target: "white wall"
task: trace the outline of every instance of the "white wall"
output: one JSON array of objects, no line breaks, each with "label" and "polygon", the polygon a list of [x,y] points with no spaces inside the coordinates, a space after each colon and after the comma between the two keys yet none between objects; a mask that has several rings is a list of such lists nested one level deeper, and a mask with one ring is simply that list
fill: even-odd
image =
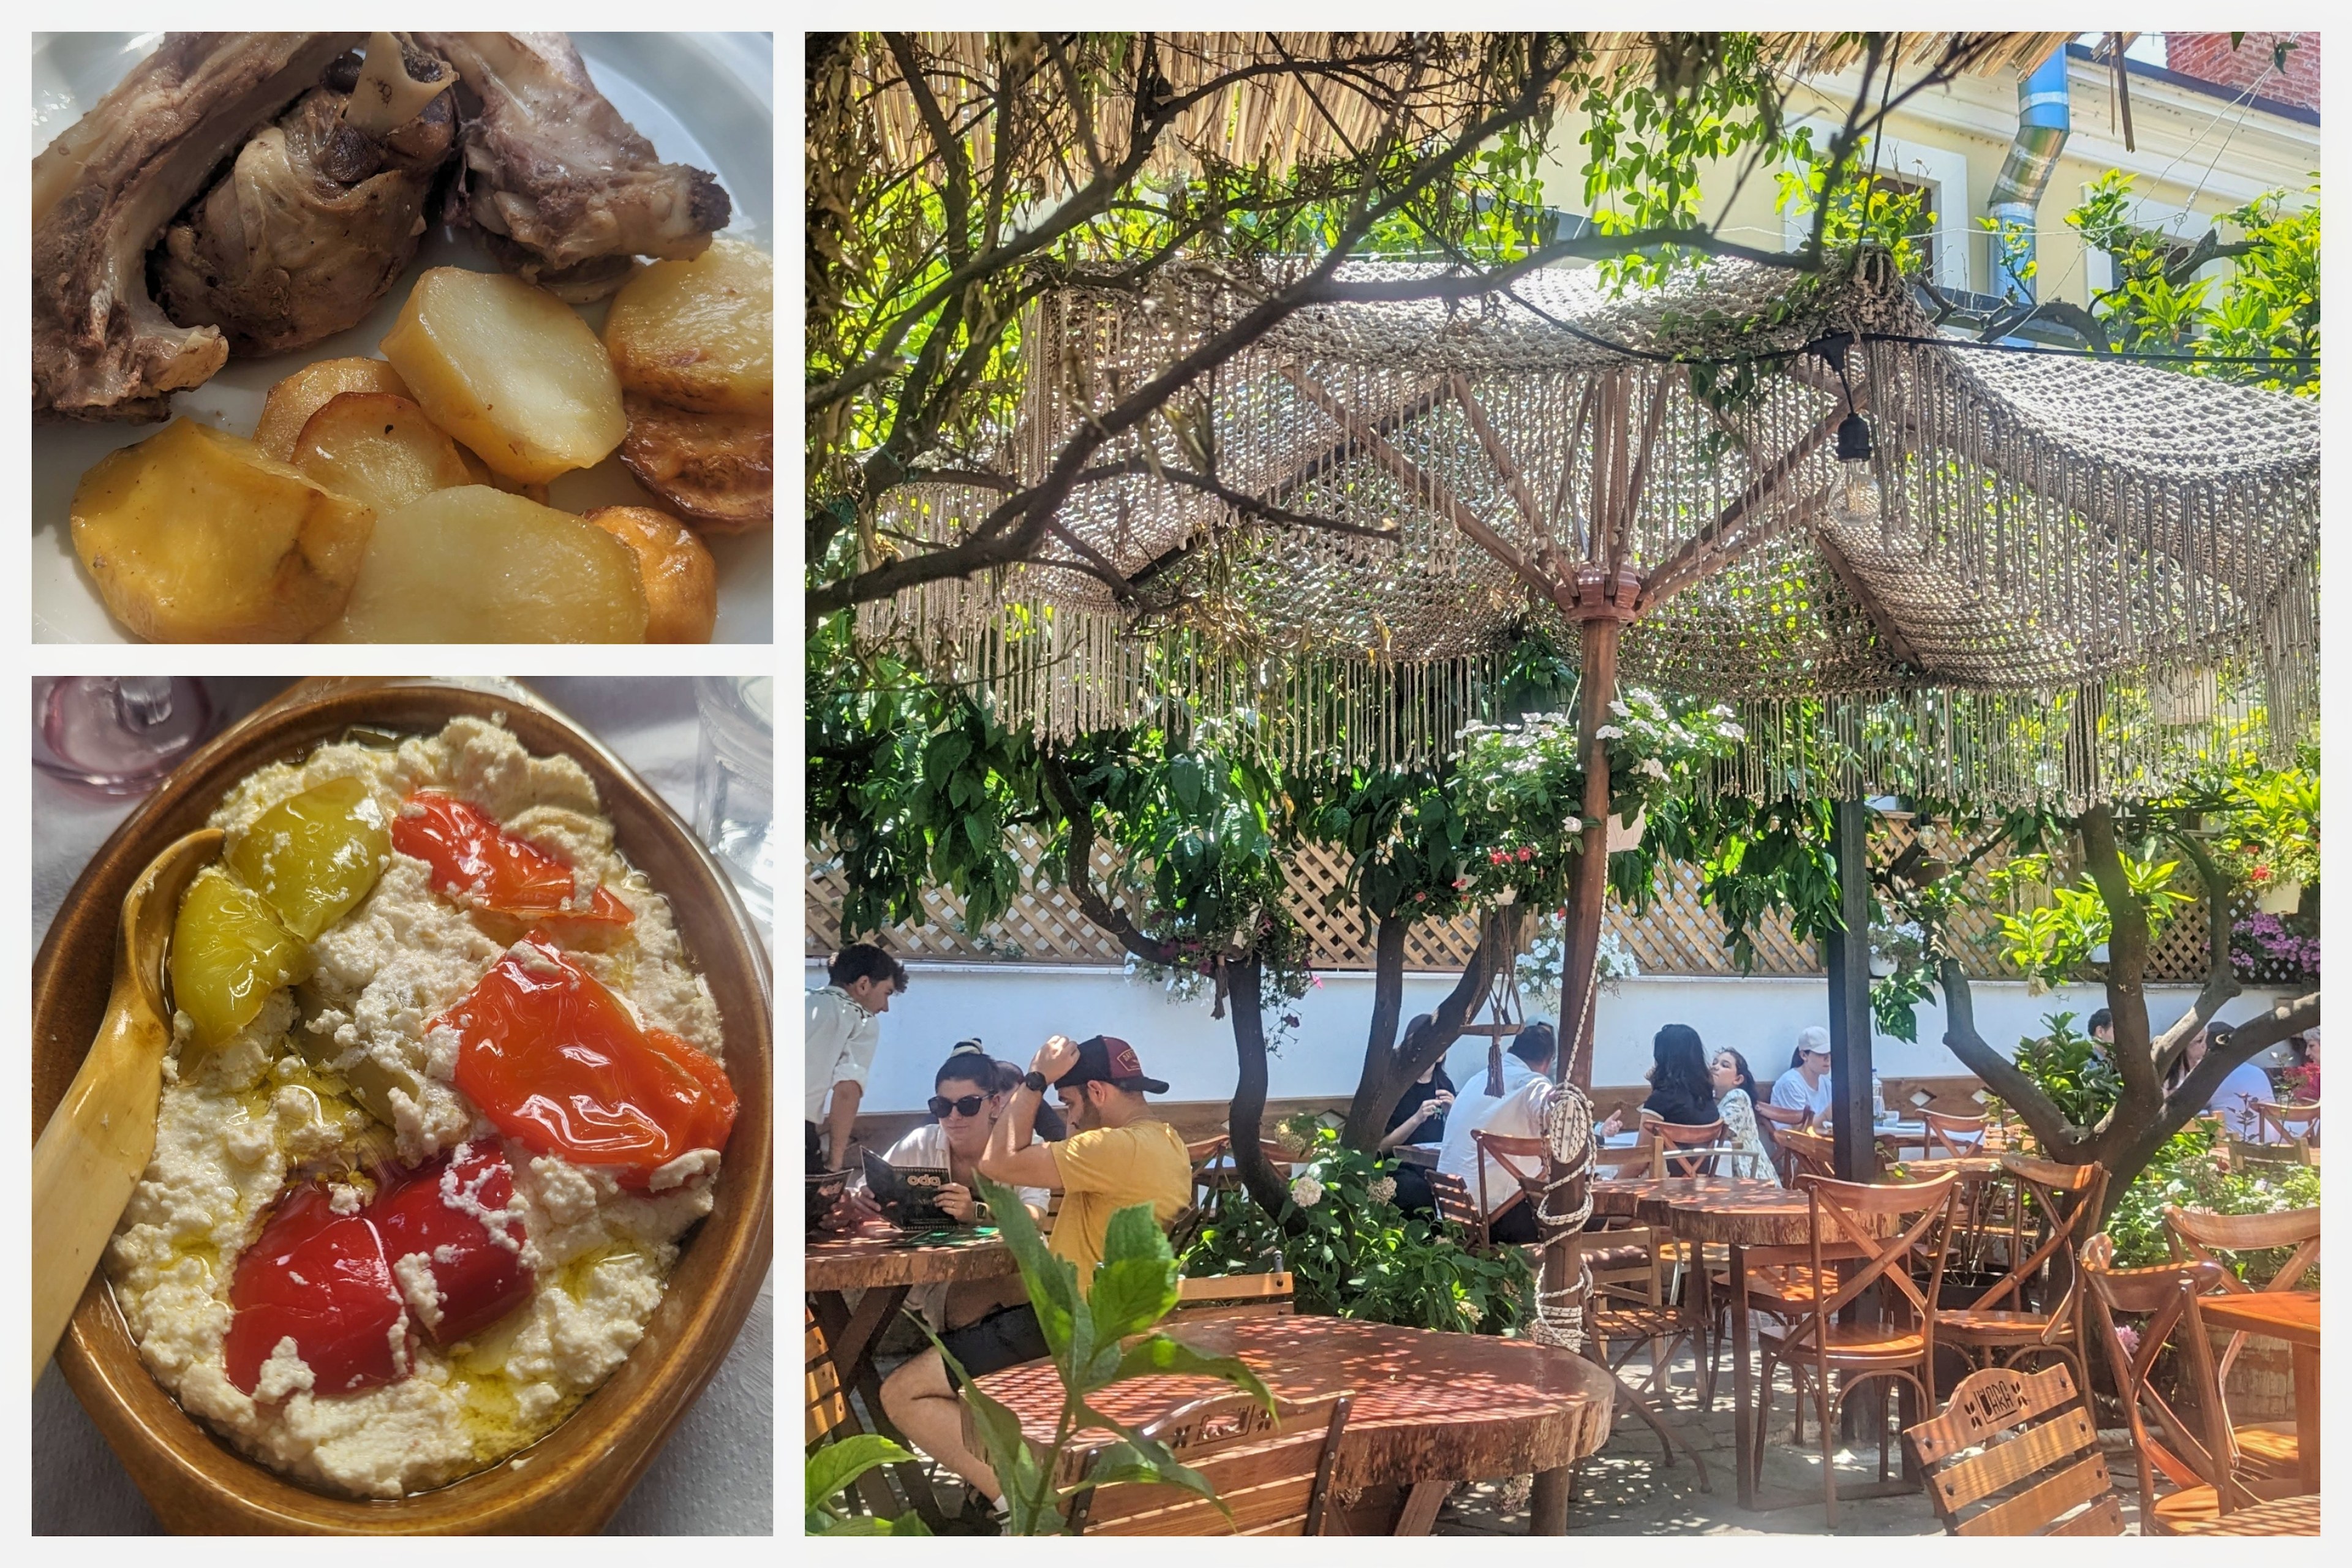
[{"label": "white wall", "polygon": [[[1232,1094],[1234,1067],[1229,1021],[1212,1019],[1208,998],[1180,1002],[1116,969],[1055,965],[922,963],[909,965],[910,984],[884,1017],[882,1040],[864,1110],[877,1112],[920,1109],[932,1091],[932,1074],[958,1039],[977,1034],[996,1056],[1025,1065],[1040,1043],[1053,1034],[1118,1036],[1134,1045],[1149,1073],[1170,1082],[1171,1100],[1224,1100]],[[1735,1046],[1764,1082],[1786,1066],[1799,1029],[1826,1021],[1826,982],[1817,978],[1646,977],[1628,980],[1600,998],[1594,1084],[1636,1084],[1651,1061],[1650,1038],[1660,1025],[1677,1021],[1696,1027],[1709,1047]],[[1368,973],[1330,973],[1294,1007],[1302,1022],[1269,1061],[1269,1094],[1276,1097],[1348,1096],[1358,1079],[1373,987]],[[2083,986],[2031,997],[2021,983],[1979,983],[1972,988],[1979,1033],[1999,1048],[2009,1049],[2046,1014],[2063,1008],[2076,1013],[2075,1028],[2105,1000],[2099,987]],[[1878,1035],[1873,1054],[1882,1074],[1954,1077],[1968,1070],[1939,1042],[1944,1026],[1940,1007],[1924,1004],[1918,1010],[1920,1045]],[[1433,1008],[1452,987],[1452,975],[1408,975],[1404,1016]],[[2193,986],[2150,986],[2151,1021],[2160,1029],[2188,1010]],[[1483,1067],[1486,1043],[1475,1037],[1458,1042],[1448,1059],[1449,1075],[1463,1084]],[[2223,1010],[2225,1020],[2241,1020],[2274,1004],[2273,994],[2249,992]],[[822,963],[807,964],[804,988],[824,984]]]}]

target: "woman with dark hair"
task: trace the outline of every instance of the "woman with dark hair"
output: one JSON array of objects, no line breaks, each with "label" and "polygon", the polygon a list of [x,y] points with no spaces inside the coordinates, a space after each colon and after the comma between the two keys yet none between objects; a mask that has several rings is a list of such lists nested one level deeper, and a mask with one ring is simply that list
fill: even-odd
[{"label": "woman with dark hair", "polygon": [[[1038,1141],[1058,1143],[1067,1138],[1067,1128],[1059,1110],[1049,1102],[1041,1100],[1034,1124],[1034,1132]],[[995,1089],[1002,1103],[1024,1080],[1025,1070],[1013,1062],[999,1058],[991,1058],[996,1076]],[[954,1053],[986,1055],[984,1045],[978,1036],[958,1042]]]},{"label": "woman with dark hair", "polygon": [[1716,1051],[1712,1064],[1712,1084],[1718,1096],[1718,1114],[1725,1126],[1724,1143],[1741,1149],[1742,1152],[1728,1159],[1727,1174],[1779,1182],[1779,1173],[1763,1142],[1754,1109],[1759,1087],[1741,1053],[1727,1047]]},{"label": "woman with dark hair", "polygon": [[1641,1108],[1643,1114],[1675,1125],[1706,1125],[1719,1118],[1708,1060],[1700,1036],[1687,1025],[1671,1024],[1663,1026],[1654,1038],[1654,1066],[1651,1075],[1652,1093]]},{"label": "woman with dark hair", "polygon": [[[1389,1117],[1387,1131],[1379,1149],[1385,1152],[1402,1143],[1437,1145],[1444,1142],[1446,1113],[1454,1098],[1454,1087],[1440,1058],[1406,1089]],[[1423,1013],[1408,1023],[1401,1037],[1409,1037],[1414,1029],[1429,1024],[1432,1016]]]}]

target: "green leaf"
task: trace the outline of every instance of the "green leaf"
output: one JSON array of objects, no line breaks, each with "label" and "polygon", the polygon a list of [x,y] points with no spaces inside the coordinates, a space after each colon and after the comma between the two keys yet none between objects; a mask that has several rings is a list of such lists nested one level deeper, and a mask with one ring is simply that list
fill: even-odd
[{"label": "green leaf", "polygon": [[1017,1194],[983,1176],[975,1176],[978,1194],[995,1217],[999,1234],[1014,1258],[1050,1352],[1058,1363],[1067,1365],[1075,1327],[1086,1307],[1078,1289],[1075,1265],[1050,1253]]},{"label": "green leaf", "polygon": [[1176,1261],[1166,1237],[1153,1217],[1152,1206],[1147,1204],[1122,1208],[1113,1215],[1108,1226],[1104,1260],[1089,1293],[1089,1305],[1097,1342],[1107,1351],[1127,1335],[1139,1332],[1160,1320],[1174,1305],[1178,1296]]},{"label": "green leaf", "polygon": [[861,1476],[883,1465],[917,1462],[917,1458],[897,1443],[877,1435],[857,1434],[826,1443],[806,1456],[804,1473],[804,1498],[812,1507],[847,1490]]},{"label": "green leaf", "polygon": [[1219,1378],[1247,1393],[1271,1411],[1274,1407],[1274,1397],[1255,1373],[1236,1358],[1208,1355],[1163,1334],[1156,1334],[1129,1347],[1123,1354],[1110,1383],[1148,1375],[1187,1374]]}]

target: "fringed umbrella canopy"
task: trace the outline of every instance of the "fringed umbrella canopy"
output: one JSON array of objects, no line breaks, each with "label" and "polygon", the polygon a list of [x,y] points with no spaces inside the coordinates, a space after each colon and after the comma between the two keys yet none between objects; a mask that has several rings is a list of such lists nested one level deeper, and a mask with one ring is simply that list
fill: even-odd
[{"label": "fringed umbrella canopy", "polygon": [[[1188,174],[1209,159],[1279,174],[1295,164],[1349,155],[1379,142],[1400,99],[1409,111],[1407,140],[1458,123],[1486,90],[1475,68],[1493,34],[1172,32],[1099,39],[1114,49],[1140,51],[1148,36],[1168,95],[1183,96],[1227,74],[1249,72],[1186,111],[1161,139],[1147,167],[1157,174]],[[924,80],[945,124],[952,127],[979,167],[991,162],[995,127],[986,92],[1008,65],[1063,81],[1038,36],[958,32],[915,34]],[[1887,65],[1922,68],[1958,61],[1969,74],[2027,71],[2076,35],[2053,32],[1969,33],[1920,32],[1894,34],[1885,46]],[[938,155],[924,113],[887,51],[867,55],[884,152],[894,165]],[[1123,162],[1135,118],[1131,95],[1116,87],[1087,99],[1085,132],[1073,125],[1066,160],[1041,158],[1033,173],[1049,184],[1085,174],[1074,150],[1090,144],[1107,165]],[[1761,35],[1762,58],[1797,74],[1838,71],[1864,58],[1868,43],[1853,32],[1780,32]],[[1605,31],[1588,36],[1597,69],[1645,65],[1657,57],[1659,35]],[[1562,82],[1559,100],[1567,106],[1581,91],[1572,80]]]},{"label": "fringed umbrella canopy", "polygon": [[[2316,403],[2136,363],[1978,351],[1940,341],[1890,268],[1874,257],[1846,279],[1791,287],[1788,271],[1723,260],[1660,289],[1612,294],[1587,270],[1548,269],[1465,303],[1333,304],[1301,310],[1096,460],[1129,472],[1076,489],[1056,521],[1081,547],[982,581],[939,583],[866,609],[866,631],[946,650],[1012,712],[1051,732],[1129,721],[1174,691],[1197,713],[1247,706],[1294,756],[1339,745],[1360,759],[1442,754],[1464,721],[1489,716],[1505,652],[1531,620],[1563,633],[1597,612],[1623,623],[1620,673],[1667,691],[1740,706],[1751,744],[1723,786],[1758,795],[1797,787],[2074,804],[2149,790],[2256,716],[2290,741],[2314,700],[2320,426]],[[1245,310],[1276,279],[1198,269],[1169,277],[1142,297],[1072,291],[1049,298],[1024,333],[1033,376],[1004,461],[1028,483],[1076,427]],[[1001,492],[924,489],[887,524],[941,542],[1003,500]],[[1850,489],[1834,436],[1852,406],[1870,419],[1880,505]],[[1744,356],[1764,373],[1745,396],[1706,392],[1732,379],[1720,366]],[[1853,333],[1842,374],[1810,343]],[[1430,269],[1364,263],[1341,278],[1405,278]],[[1105,563],[1134,587],[1123,600],[1101,578]]]}]

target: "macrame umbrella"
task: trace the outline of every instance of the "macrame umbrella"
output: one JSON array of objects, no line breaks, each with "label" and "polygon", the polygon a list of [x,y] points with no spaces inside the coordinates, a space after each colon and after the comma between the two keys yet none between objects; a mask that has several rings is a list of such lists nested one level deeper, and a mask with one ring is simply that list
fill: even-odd
[{"label": "macrame umbrella", "polygon": [[[1717,787],[1757,795],[1893,794],[2080,805],[2154,789],[2258,718],[2272,745],[2290,745],[2315,698],[2319,418],[2315,402],[2116,361],[1979,352],[1938,338],[1884,257],[1870,255],[1836,280],[1724,260],[1660,289],[1612,294],[1588,271],[1546,269],[1469,300],[1310,306],[1197,382],[1149,425],[1108,446],[1063,508],[1045,559],[978,580],[932,584],[861,611],[866,635],[915,642],[992,689],[1004,717],[1050,733],[1248,708],[1284,751],[1387,763],[1444,755],[1465,721],[1489,718],[1508,647],[1531,622],[1578,650],[1587,756],[1619,678],[1736,705],[1748,738]],[[1070,431],[1261,300],[1281,274],[1180,268],[1140,294],[1070,290],[1047,297],[1025,326],[1025,402],[999,454],[1010,479],[1033,483]],[[1563,998],[1589,999],[1603,889],[1607,768],[1592,765]],[[884,527],[944,542],[1003,500],[1003,492],[940,486],[914,490]],[[1366,262],[1342,278],[1407,279],[1436,269]],[[1590,1008],[1561,1042],[1581,1061]]]}]

